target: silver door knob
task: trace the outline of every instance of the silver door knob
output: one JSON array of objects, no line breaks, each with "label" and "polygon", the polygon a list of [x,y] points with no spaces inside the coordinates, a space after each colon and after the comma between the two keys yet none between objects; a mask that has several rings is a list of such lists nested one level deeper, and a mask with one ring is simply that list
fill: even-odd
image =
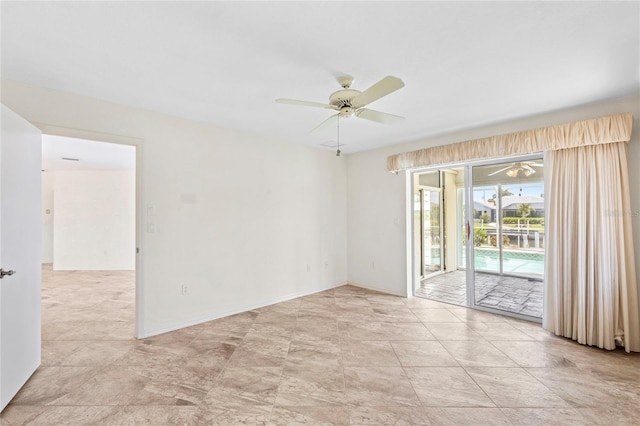
[{"label": "silver door knob", "polygon": [[16,272],[12,270],[4,271],[6,270],[0,269],[0,279],[4,278],[4,276],[10,276],[15,274]]}]

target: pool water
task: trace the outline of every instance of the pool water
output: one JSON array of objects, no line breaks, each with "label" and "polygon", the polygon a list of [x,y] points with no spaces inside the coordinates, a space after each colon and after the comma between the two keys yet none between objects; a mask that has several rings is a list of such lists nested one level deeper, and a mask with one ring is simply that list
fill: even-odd
[{"label": "pool water", "polygon": [[[521,275],[544,275],[544,253],[527,251],[521,251],[503,250],[503,272]],[[475,268],[477,271],[494,272],[499,272],[499,252],[495,249],[491,249],[475,248]]]}]

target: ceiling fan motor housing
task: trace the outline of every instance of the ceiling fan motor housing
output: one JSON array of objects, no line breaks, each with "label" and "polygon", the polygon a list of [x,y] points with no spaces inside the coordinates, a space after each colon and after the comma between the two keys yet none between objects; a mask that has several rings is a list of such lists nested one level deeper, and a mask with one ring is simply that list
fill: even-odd
[{"label": "ceiling fan motor housing", "polygon": [[338,109],[341,116],[350,116],[354,113],[356,108],[353,107],[351,102],[353,98],[360,94],[361,92],[357,90],[351,89],[342,89],[331,94],[329,100],[330,105],[334,106]]}]

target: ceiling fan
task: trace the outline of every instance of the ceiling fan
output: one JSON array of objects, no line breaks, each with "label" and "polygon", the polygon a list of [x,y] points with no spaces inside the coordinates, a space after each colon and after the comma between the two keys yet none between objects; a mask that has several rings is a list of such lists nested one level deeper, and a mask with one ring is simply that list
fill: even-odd
[{"label": "ceiling fan", "polygon": [[493,176],[499,173],[506,171],[506,175],[510,177],[517,177],[521,171],[525,178],[537,172],[533,167],[541,167],[545,166],[541,163],[531,162],[516,162],[506,167],[491,173],[487,176]]},{"label": "ceiling fan", "polygon": [[329,95],[329,104],[281,98],[275,101],[279,103],[315,107],[330,109],[337,111],[337,113],[331,116],[310,131],[316,132],[325,128],[334,123],[340,117],[346,117],[355,116],[361,118],[386,124],[392,124],[404,120],[404,117],[399,116],[364,108],[367,105],[405,86],[401,79],[392,76],[388,76],[382,79],[364,91],[360,91],[350,88],[354,77],[346,75],[338,78],[338,82],[343,88]]}]

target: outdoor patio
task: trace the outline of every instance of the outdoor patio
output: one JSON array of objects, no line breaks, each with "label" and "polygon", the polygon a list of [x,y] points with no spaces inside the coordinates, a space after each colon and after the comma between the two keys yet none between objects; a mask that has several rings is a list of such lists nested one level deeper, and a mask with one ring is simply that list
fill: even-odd
[{"label": "outdoor patio", "polygon": [[[481,306],[498,309],[514,313],[540,318],[542,317],[543,296],[543,282],[536,280],[476,272],[475,286],[476,290],[476,304]],[[466,306],[466,271],[458,270],[453,272],[442,274],[422,281],[421,286],[416,289],[416,296],[462,306]]]}]

